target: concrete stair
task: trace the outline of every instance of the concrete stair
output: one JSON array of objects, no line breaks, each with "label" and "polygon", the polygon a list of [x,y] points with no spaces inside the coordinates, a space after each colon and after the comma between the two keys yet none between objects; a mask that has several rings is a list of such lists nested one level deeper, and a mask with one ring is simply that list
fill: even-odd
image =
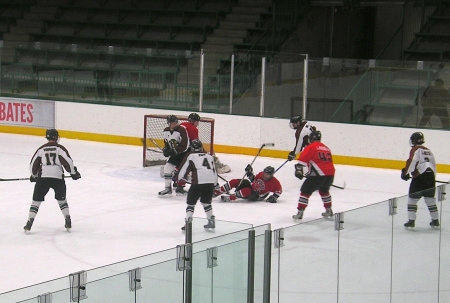
[{"label": "concrete stair", "polygon": [[[246,43],[247,29],[252,29],[257,28],[262,13],[268,12],[272,4],[272,0],[240,0],[237,4],[233,6],[230,13],[228,13],[224,21],[221,21],[219,25],[201,46],[205,53],[205,75],[210,74],[216,74],[220,68],[220,59],[228,60],[234,52],[234,44]],[[192,72],[188,71],[185,67],[181,68],[178,78],[178,83],[183,84],[188,79],[187,75],[189,75],[189,84],[195,83],[199,85],[199,82],[192,82],[199,73],[200,65],[200,60],[189,62],[189,68]]]}]

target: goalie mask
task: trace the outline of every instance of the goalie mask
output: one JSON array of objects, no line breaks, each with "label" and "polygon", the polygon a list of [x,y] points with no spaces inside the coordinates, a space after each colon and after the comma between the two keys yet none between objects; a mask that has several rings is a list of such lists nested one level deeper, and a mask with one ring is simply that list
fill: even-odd
[{"label": "goalie mask", "polygon": [[190,148],[192,152],[202,152],[203,150],[203,146],[201,141],[197,139],[195,140],[193,140],[190,145]]},{"label": "goalie mask", "polygon": [[268,180],[272,178],[275,172],[275,171],[274,167],[270,166],[266,166],[268,167],[264,168],[263,172],[263,176],[264,180]]},{"label": "goalie mask", "polygon": [[47,140],[51,140],[57,142],[59,141],[59,134],[57,130],[55,129],[47,129],[46,134],[46,136],[45,136]]},{"label": "goalie mask", "polygon": [[295,116],[290,119],[289,125],[291,129],[297,129],[298,125],[298,124],[302,122],[302,120],[301,116]]},{"label": "goalie mask", "polygon": [[421,144],[425,143],[424,138],[424,136],[422,132],[416,132],[412,134],[409,141],[411,147],[415,146],[416,145],[423,145]]},{"label": "goalie mask", "polygon": [[167,123],[169,124],[174,122],[178,123],[178,118],[174,115],[168,115],[167,118]]}]

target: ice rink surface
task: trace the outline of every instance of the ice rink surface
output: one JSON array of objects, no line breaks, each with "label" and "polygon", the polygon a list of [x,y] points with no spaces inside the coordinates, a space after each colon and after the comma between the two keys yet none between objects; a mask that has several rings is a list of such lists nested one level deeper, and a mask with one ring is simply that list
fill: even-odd
[{"label": "ice rink surface", "polygon": [[[82,176],[79,181],[67,180],[67,196],[73,227],[70,233],[65,230],[63,217],[51,191],[41,205],[31,232],[27,235],[22,231],[28,216],[34,184],[27,181],[1,181],[0,226],[1,251],[0,266],[0,293],[67,276],[71,273],[90,269],[172,248],[185,242],[180,229],[184,222],[186,204],[183,196],[158,197],[158,192],[164,188],[164,182],[160,175],[160,166],[142,168],[142,147],[82,141],[62,138],[59,142],[67,148]],[[336,165],[335,185],[341,186],[346,182],[345,190],[331,188],[334,213],[362,207],[407,194],[409,183],[400,179],[400,170],[366,168],[341,165]],[[243,201],[223,204],[217,198],[213,200],[213,210],[216,217],[216,236],[221,234],[221,221],[228,221],[259,225],[270,223],[273,229],[295,225],[291,215],[295,214],[301,181],[294,177],[294,161],[283,166],[276,174],[283,187],[283,194],[276,204]],[[32,156],[38,147],[47,142],[44,137],[7,134],[0,134],[0,159],[1,165],[0,178],[22,178],[30,175],[28,166]],[[253,156],[218,154],[220,161],[231,166],[232,172],[222,175],[225,179],[242,178],[245,166],[253,160]],[[303,222],[320,218],[324,208],[317,192],[312,195]],[[258,157],[253,166],[256,173],[269,165],[278,168],[286,160],[263,157]],[[194,218],[205,218],[203,208],[198,203],[194,214]],[[398,209],[402,223],[407,221],[406,209]],[[205,231],[196,231],[193,236],[195,241],[204,236]],[[437,179],[446,181],[450,179],[449,174],[438,174]],[[422,207],[421,216],[429,216]]]}]

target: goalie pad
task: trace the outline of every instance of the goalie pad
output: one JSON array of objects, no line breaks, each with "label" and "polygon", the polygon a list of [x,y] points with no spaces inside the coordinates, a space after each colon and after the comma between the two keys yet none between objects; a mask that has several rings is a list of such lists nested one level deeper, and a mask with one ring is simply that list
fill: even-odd
[{"label": "goalie pad", "polygon": [[221,163],[217,156],[213,155],[217,173],[220,174],[227,173],[231,171],[231,169],[228,165]]}]

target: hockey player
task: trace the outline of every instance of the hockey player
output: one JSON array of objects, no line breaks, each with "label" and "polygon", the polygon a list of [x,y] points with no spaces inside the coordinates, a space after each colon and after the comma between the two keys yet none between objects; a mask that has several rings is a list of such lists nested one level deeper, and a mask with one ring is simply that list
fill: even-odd
[{"label": "hockey player", "polygon": [[[198,198],[202,204],[208,220],[208,223],[203,227],[206,229],[215,229],[215,218],[211,204],[215,186],[218,181],[217,173],[215,167],[214,160],[212,156],[204,152],[203,146],[200,140],[192,140],[190,147],[191,152],[186,156],[180,166],[178,185],[183,185],[186,181],[190,173],[191,177],[191,184],[187,196],[186,221],[191,221]],[[182,230],[186,229],[183,225]]]},{"label": "hockey player", "polygon": [[[200,140],[199,136],[198,127],[201,117],[196,113],[191,113],[188,117],[188,121],[186,122],[182,122],[180,125],[184,126],[186,128],[190,142],[194,140],[199,139]],[[216,168],[218,173],[222,174],[223,173],[227,173],[231,171],[230,167],[228,165],[221,163],[217,156],[213,155],[215,162]]]},{"label": "hockey player", "polygon": [[64,178],[64,172],[63,168],[70,173],[73,180],[77,180],[81,178],[81,174],[79,173],[70,156],[68,151],[64,146],[59,144],[59,132],[55,129],[47,129],[46,134],[47,143],[39,147],[34,154],[30,163],[30,170],[31,172],[30,181],[35,183],[31,206],[29,211],[29,215],[24,230],[27,234],[30,231],[41,204],[44,200],[50,188],[54,190],[55,196],[65,220],[65,227],[68,231],[72,227],[70,214],[66,196],[66,186]]},{"label": "hockey player", "polygon": [[[314,130],[309,134],[309,145],[306,146],[300,155],[299,162],[295,166],[295,176],[300,179],[306,178],[301,187],[300,194],[297,207],[298,211],[296,215],[292,215],[294,220],[299,220],[303,218],[303,214],[307,206],[308,206],[309,198],[314,191],[318,190],[325,208],[325,212],[321,214],[324,217],[329,217],[333,216],[332,205],[332,198],[329,191],[334,180],[335,170],[333,162],[331,150],[321,142],[321,132]],[[302,171],[306,166],[307,172]]]},{"label": "hockey player", "polygon": [[431,216],[430,226],[439,228],[440,224],[438,219],[439,215],[435,197],[435,185],[436,163],[433,153],[427,147],[423,146],[424,140],[424,135],[420,132],[414,132],[410,138],[410,144],[411,148],[406,165],[401,172],[401,178],[407,182],[412,174],[412,178],[409,189],[408,206],[408,221],[403,225],[408,228],[414,228],[417,210],[417,204],[421,197],[423,197]]},{"label": "hockey player", "polygon": [[295,116],[290,119],[289,127],[296,130],[295,135],[296,143],[294,148],[288,155],[288,160],[291,161],[295,158],[298,153],[302,151],[305,146],[309,144],[308,137],[313,130],[315,130],[315,127],[311,125],[308,121],[302,120],[301,116]]},{"label": "hockey player", "polygon": [[[274,176],[275,170],[273,166],[268,166],[262,171],[255,175],[254,176],[252,167],[250,164],[245,168],[247,179],[233,179],[229,181],[220,188],[215,190],[215,196],[221,195],[221,199],[224,202],[233,201],[240,197],[251,201],[261,201],[265,199],[265,202],[276,203],[282,192],[282,187],[278,179]],[[235,194],[228,195],[223,195],[226,191],[227,193],[233,188],[235,188]],[[269,196],[270,192],[273,194]]]},{"label": "hockey player", "polygon": [[[163,151],[163,155],[168,158],[164,168],[165,189],[157,193],[160,195],[172,194],[172,186],[171,186],[173,174],[187,153],[188,147],[188,137],[186,129],[178,123],[178,118],[174,115],[167,116],[167,126],[163,131],[164,145]],[[178,196],[187,194],[183,186],[177,186],[176,192]]]}]

